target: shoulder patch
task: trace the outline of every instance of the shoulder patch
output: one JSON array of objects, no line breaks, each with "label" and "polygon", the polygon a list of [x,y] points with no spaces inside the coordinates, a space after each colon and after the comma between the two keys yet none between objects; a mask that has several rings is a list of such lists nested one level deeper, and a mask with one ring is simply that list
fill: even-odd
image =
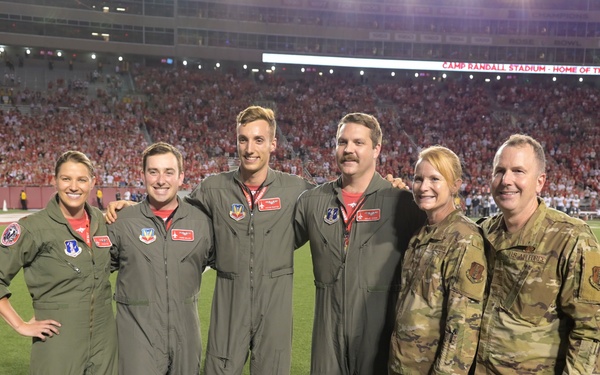
[{"label": "shoulder patch", "polygon": [[594,303],[600,303],[600,253],[588,251],[583,251],[583,266],[582,279],[580,283],[580,294],[579,296],[582,300]]},{"label": "shoulder patch", "polygon": [[15,244],[18,240],[20,238],[21,232],[21,228],[19,224],[15,222],[7,226],[3,232],[2,235],[1,241],[2,245],[7,246],[11,246]]},{"label": "shoulder patch", "polygon": [[456,290],[470,298],[480,301],[483,299],[484,295],[487,277],[487,273],[484,253],[483,249],[469,246],[464,255],[458,271]]}]

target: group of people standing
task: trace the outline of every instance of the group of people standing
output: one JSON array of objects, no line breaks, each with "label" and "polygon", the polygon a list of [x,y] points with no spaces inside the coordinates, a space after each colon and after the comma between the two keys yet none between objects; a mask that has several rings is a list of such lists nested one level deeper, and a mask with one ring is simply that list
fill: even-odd
[{"label": "group of people standing", "polygon": [[[549,208],[538,197],[546,180],[544,151],[538,142],[526,135],[513,135],[499,147],[493,162],[491,193],[501,213],[476,225],[454,205],[463,178],[459,157],[447,147],[433,146],[422,150],[416,163],[412,193],[387,181],[375,171],[383,137],[377,118],[360,112],[344,115],[337,127],[335,154],[340,177],[316,187],[302,178],[270,169],[268,159],[277,146],[274,111],[253,105],[240,112],[236,120],[239,169],[205,178],[187,198],[179,199],[177,192],[184,178],[183,159],[178,149],[160,141],[143,151],[142,177],[148,198],[135,206],[119,202],[109,205],[105,224],[101,212],[86,203],[95,181],[91,161],[77,150],[64,153],[55,164],[56,194],[45,209],[8,226],[2,235],[0,250],[0,315],[20,334],[33,337],[31,374],[169,374],[200,374],[202,349],[197,304],[203,269],[209,265],[217,271],[206,353],[204,374],[241,374],[249,357],[251,374],[289,374],[291,365],[293,251],[310,241],[316,292],[310,374],[317,375],[448,374],[591,374],[600,372],[600,246],[587,224]],[[26,323],[10,305],[10,281],[22,267],[34,306],[34,317]],[[109,274],[116,269],[116,324],[112,313]]]}]

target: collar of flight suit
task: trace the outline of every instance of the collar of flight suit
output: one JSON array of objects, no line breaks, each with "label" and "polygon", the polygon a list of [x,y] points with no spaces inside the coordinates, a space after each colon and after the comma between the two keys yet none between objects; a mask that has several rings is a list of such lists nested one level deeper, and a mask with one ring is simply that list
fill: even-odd
[{"label": "collar of flight suit", "polygon": [[[391,183],[381,177],[379,173],[375,172],[366,190],[362,195],[366,197],[382,189],[389,188],[391,187]],[[342,191],[342,176],[340,175],[336,181],[332,185],[333,190],[337,196],[338,201],[343,204]]]},{"label": "collar of flight suit", "polygon": [[[53,220],[59,223],[66,225],[69,229],[72,234],[75,234],[81,239],[80,235],[72,229],[68,221],[64,216],[60,208],[59,204],[59,200],[58,193],[54,193],[46,207],[47,212],[49,217]],[[97,232],[100,222],[104,222],[104,218],[102,217],[102,213],[98,210],[94,210],[86,201],[84,208],[88,214],[90,222],[90,236],[92,236]]]},{"label": "collar of flight suit", "polygon": [[[276,175],[273,170],[269,167],[267,171],[267,176],[265,180],[261,185],[262,187],[267,186],[271,184],[275,181],[276,177]],[[243,185],[245,183],[243,183],[240,169],[238,168],[233,174],[233,179],[238,183]]]},{"label": "collar of flight suit", "polygon": [[[190,214],[190,205],[183,205],[184,201],[178,196],[176,196],[177,201],[178,205],[174,210],[173,219],[184,217]],[[140,203],[141,207],[141,213],[148,218],[152,219],[156,217],[150,206],[148,196],[145,200]]]}]

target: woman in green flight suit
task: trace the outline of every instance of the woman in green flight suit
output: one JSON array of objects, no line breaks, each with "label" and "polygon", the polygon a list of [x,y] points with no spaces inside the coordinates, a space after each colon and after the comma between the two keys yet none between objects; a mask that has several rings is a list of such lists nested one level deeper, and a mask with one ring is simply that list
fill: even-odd
[{"label": "woman in green flight suit", "polygon": [[[84,154],[76,151],[67,151],[57,159],[55,170],[55,184],[57,191],[44,209],[9,225],[4,231],[0,243],[0,315],[19,334],[33,338],[30,363],[30,373],[34,375],[89,375],[93,374],[112,375],[117,373],[117,345],[116,328],[111,301],[111,289],[109,279],[110,249],[111,243],[101,211],[86,203],[95,183],[92,164]],[[8,288],[12,279],[22,269],[33,303],[34,317],[26,323],[12,307],[9,301],[11,294]]]}]

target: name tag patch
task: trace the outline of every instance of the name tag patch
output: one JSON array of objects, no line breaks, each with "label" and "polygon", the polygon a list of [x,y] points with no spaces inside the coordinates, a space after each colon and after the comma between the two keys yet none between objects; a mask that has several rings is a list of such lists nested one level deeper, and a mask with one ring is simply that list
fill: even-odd
[{"label": "name tag patch", "polygon": [[194,239],[194,231],[192,230],[176,229],[172,229],[171,234],[172,240],[177,241],[193,241]]},{"label": "name tag patch", "polygon": [[259,211],[269,211],[280,210],[281,208],[281,202],[280,198],[276,197],[278,198],[259,199],[257,203]]},{"label": "name tag patch", "polygon": [[107,236],[96,236],[92,238],[97,247],[101,248],[105,248],[113,246],[112,245],[110,238]]},{"label": "name tag patch", "polygon": [[379,221],[380,219],[380,209],[367,209],[365,210],[359,210],[356,216],[356,221],[359,222],[368,222]]}]

